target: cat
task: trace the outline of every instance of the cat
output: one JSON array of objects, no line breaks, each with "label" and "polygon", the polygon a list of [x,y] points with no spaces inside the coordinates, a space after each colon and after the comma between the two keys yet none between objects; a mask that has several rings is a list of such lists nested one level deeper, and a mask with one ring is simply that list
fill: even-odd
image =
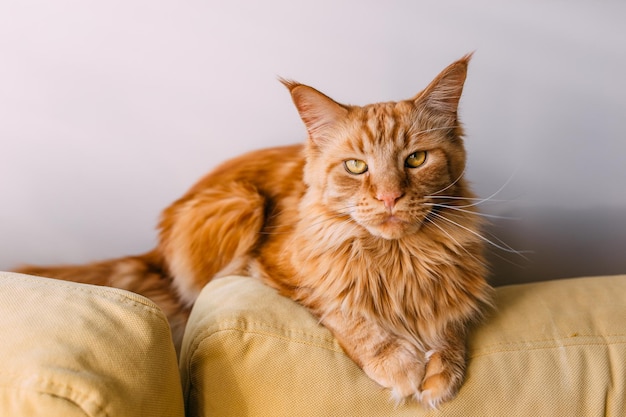
[{"label": "cat", "polygon": [[238,273],[253,276],[309,309],[335,336],[347,354],[377,383],[388,388],[398,402],[413,398],[430,408],[454,398],[463,382],[466,365],[466,338],[470,325],[480,319],[492,300],[480,233],[481,221],[472,202],[474,198],[464,177],[466,158],[457,112],[471,54],[449,65],[420,93],[408,100],[357,106],[341,104],[309,86],[283,79],[308,133],[307,143],[250,152],[218,166],[163,212],[159,227],[159,244],[147,254],[80,266],[24,267],[18,272],[129,289],[153,299],[167,314],[178,347],[189,312],[201,289],[212,279]]}]

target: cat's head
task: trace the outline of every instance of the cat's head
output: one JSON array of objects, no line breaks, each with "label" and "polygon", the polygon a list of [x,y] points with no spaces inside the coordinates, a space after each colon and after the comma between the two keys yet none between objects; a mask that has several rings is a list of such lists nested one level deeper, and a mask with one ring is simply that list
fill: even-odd
[{"label": "cat's head", "polygon": [[340,104],[313,88],[298,83],[282,80],[290,91],[294,102],[309,134],[306,151],[305,181],[319,203],[333,215],[347,215],[371,234],[388,239],[397,239],[417,231],[432,208],[432,196],[464,196],[468,192],[462,178],[465,167],[465,152],[462,140],[462,130],[456,113],[466,75],[469,55],[445,68],[422,92],[408,100],[359,106]]}]

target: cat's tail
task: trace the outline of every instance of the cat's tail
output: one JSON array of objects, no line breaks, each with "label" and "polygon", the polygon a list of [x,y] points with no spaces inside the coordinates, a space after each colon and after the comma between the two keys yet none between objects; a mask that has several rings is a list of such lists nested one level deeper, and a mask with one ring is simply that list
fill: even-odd
[{"label": "cat's tail", "polygon": [[189,307],[184,304],[178,296],[171,277],[168,273],[162,256],[155,250],[142,255],[126,257],[80,265],[38,266],[27,265],[16,268],[14,272],[43,277],[96,285],[107,286],[123,289],[142,295],[150,299],[160,307],[167,317],[170,324],[175,345],[178,352],[182,339],[182,335],[189,313]]}]

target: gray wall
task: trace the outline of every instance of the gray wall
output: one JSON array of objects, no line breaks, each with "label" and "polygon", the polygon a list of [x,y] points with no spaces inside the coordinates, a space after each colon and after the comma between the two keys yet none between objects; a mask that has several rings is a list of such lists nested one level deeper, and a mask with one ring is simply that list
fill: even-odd
[{"label": "gray wall", "polygon": [[22,263],[80,262],[143,252],[155,243],[154,229],[160,210],[184,192],[200,176],[223,159],[251,149],[302,141],[306,135],[285,89],[275,80],[278,75],[309,83],[340,101],[358,104],[411,97],[426,85],[445,65],[475,49],[460,113],[468,131],[469,175],[480,195],[493,200],[481,205],[487,214],[514,218],[494,219],[489,231],[495,244],[533,252],[518,256],[495,248],[490,252],[494,262],[494,283],[519,282],[579,275],[626,272],[626,145],[624,124],[626,120],[626,3],[615,1],[534,2],[317,0],[313,1],[98,1],[1,1],[0,7],[0,270]]}]

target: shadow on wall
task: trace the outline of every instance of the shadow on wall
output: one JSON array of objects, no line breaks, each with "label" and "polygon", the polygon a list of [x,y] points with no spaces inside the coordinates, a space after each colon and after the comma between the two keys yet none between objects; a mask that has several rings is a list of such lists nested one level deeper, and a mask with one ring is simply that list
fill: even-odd
[{"label": "shadow on wall", "polygon": [[526,252],[521,254],[508,253],[499,249],[491,247],[487,253],[492,269],[491,283],[495,286],[585,276],[621,274],[626,273],[626,211],[617,209],[594,209],[570,211],[553,208],[534,208],[506,214],[516,220],[493,220],[486,230],[490,239],[498,243],[502,241],[515,250]]}]

